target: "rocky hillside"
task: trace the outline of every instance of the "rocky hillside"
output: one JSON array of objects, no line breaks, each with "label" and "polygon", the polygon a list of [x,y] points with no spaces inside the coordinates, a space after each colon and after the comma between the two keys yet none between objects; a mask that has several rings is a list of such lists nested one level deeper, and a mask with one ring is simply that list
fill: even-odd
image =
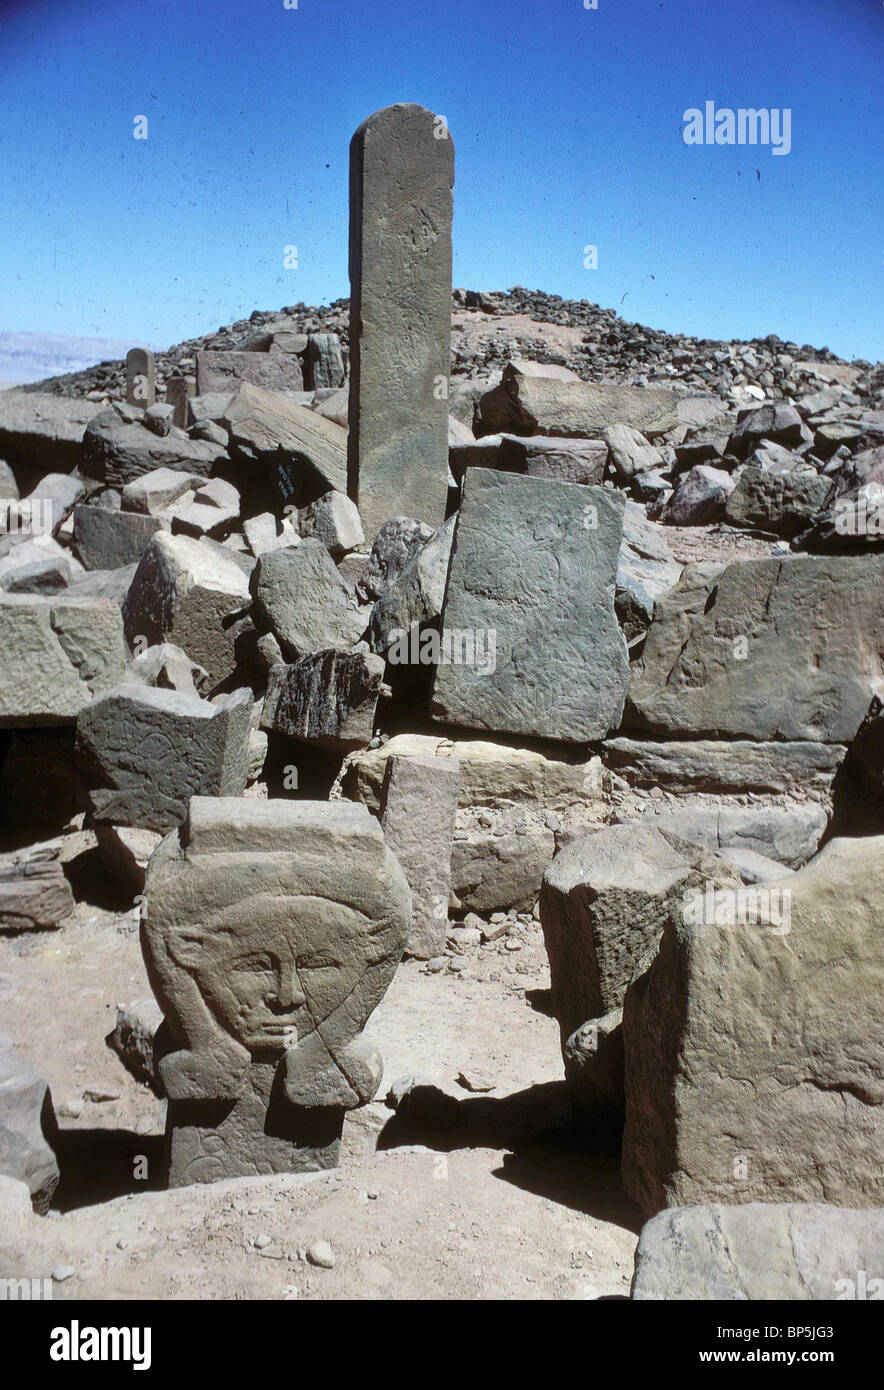
[{"label": "rocky hillside", "polygon": [[[768,396],[793,396],[805,387],[808,377],[801,363],[825,364],[830,380],[848,386],[862,401],[884,402],[884,366],[859,359],[848,365],[827,348],[784,342],[774,335],[746,342],[697,339],[635,324],[587,300],[574,301],[517,286],[509,291],[488,293],[457,288],[452,295],[452,374],[456,377],[479,377],[500,370],[510,357],[566,366],[585,380],[639,385],[654,382],[688,390],[706,390],[727,397],[735,386],[756,386]],[[338,334],[346,350],[349,328],[349,299],[340,299],[327,306],[313,307],[300,303],[275,311],[259,311],[207,335],[185,341],[157,355],[157,382],[160,389],[168,376],[194,374],[196,351],[241,349],[258,330],[285,329],[300,333],[329,332]],[[26,389],[101,400],[125,398],[125,362],[115,359],[85,370],[35,383]]]}]

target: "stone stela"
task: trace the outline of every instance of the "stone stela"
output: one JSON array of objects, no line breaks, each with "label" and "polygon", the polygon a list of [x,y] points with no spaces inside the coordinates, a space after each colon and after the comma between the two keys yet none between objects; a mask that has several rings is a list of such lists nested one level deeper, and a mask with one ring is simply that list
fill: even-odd
[{"label": "stone stela", "polygon": [[450,361],[454,145],[443,118],[416,104],[396,104],[376,112],[357,129],[350,146],[350,389],[348,463],[348,492],[358,506],[369,542],[391,515],[406,514],[438,527],[445,518],[448,471],[448,389]]}]

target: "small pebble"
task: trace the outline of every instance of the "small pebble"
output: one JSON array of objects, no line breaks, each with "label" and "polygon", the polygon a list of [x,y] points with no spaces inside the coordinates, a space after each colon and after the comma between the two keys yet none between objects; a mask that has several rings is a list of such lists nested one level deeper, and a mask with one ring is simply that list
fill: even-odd
[{"label": "small pebble", "polygon": [[271,1244],[271,1237],[265,1233],[261,1233],[255,1238],[254,1243],[255,1248],[260,1249],[264,1249]]},{"label": "small pebble", "polygon": [[59,1283],[64,1282],[74,1276],[75,1272],[74,1268],[69,1265],[58,1265],[52,1272],[51,1277],[54,1282]]},{"label": "small pebble", "polygon": [[315,1242],[307,1249],[306,1256],[309,1263],[321,1268],[330,1269],[334,1267],[335,1261],[335,1255],[329,1243],[321,1240]]}]

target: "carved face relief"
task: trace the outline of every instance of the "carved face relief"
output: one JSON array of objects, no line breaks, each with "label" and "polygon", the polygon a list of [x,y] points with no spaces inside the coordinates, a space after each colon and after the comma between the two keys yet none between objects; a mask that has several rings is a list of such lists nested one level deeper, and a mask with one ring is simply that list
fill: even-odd
[{"label": "carved face relief", "polygon": [[358,995],[372,962],[372,932],[364,917],[345,903],[262,894],[240,901],[212,915],[197,929],[181,929],[170,943],[173,956],[191,976],[217,1025],[253,1054],[278,1055],[318,1028],[332,1036],[340,1030],[333,1025],[323,1029],[345,1002],[358,1004]]}]

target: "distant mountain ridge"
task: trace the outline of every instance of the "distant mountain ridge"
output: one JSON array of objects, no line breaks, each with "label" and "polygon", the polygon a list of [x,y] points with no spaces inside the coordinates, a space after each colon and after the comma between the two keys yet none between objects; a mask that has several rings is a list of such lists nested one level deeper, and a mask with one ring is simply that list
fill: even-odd
[{"label": "distant mountain ridge", "polygon": [[124,358],[130,348],[150,346],[139,340],[113,340],[34,332],[0,332],[0,384],[7,385],[29,384],[50,377],[83,370],[100,362]]}]

